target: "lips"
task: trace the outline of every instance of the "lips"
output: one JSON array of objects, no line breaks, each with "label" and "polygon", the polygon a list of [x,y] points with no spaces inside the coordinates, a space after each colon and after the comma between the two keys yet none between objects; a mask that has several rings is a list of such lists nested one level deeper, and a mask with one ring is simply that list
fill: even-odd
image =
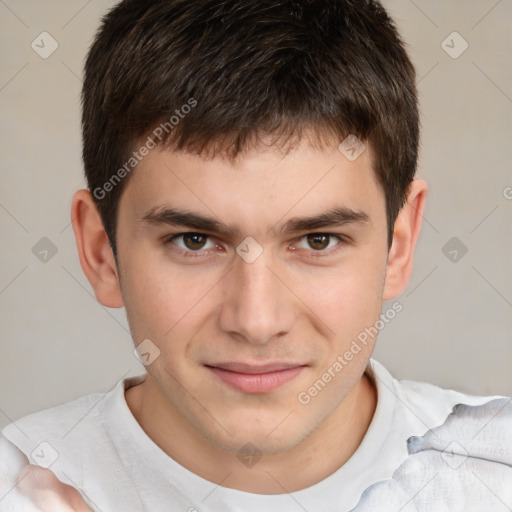
[{"label": "lips", "polygon": [[205,365],[212,373],[224,383],[240,391],[247,393],[270,393],[298,376],[306,366],[295,363],[275,362],[262,365],[252,365],[244,363],[232,362],[224,362],[213,365]]},{"label": "lips", "polygon": [[230,362],[208,365],[217,368],[239,373],[252,374],[260,374],[285,370],[304,366],[296,363],[279,363],[281,362],[270,363],[263,365],[253,365],[242,363]]}]

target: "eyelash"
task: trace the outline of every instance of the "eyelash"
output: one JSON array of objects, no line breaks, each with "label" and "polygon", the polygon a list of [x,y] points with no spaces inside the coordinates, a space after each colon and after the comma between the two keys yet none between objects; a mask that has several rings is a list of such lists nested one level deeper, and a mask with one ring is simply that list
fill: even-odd
[{"label": "eyelash", "polygon": [[[335,247],[328,250],[317,250],[319,251],[303,249],[311,253],[307,256],[313,259],[329,256],[341,250],[342,246],[348,243],[347,239],[345,237],[331,233],[313,232],[302,236],[299,240],[312,235],[325,236],[338,239],[339,243]],[[195,258],[208,256],[210,250],[202,250],[196,251],[186,250],[180,249],[171,249],[176,253],[185,257],[190,257]],[[170,235],[163,239],[164,244],[171,244],[176,239],[188,235],[199,235],[207,237],[208,240],[214,237],[198,232],[184,232],[182,233]]]}]

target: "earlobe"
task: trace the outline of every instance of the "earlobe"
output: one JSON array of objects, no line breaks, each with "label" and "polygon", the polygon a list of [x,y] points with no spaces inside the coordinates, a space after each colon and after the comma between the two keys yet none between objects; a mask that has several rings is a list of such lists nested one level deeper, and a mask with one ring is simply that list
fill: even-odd
[{"label": "earlobe", "polygon": [[410,185],[406,204],[402,208],[397,217],[394,228],[393,242],[390,250],[386,270],[386,275],[383,296],[383,300],[389,300],[399,295],[406,287],[410,279],[413,267],[414,252],[421,228],[425,204],[428,190],[427,183],[421,179],[415,179]]},{"label": "earlobe", "polygon": [[93,287],[97,300],[106,307],[117,308],[124,305],[120,287],[118,271],[114,256],[98,210],[90,192],[86,189],[81,189],[74,194],[72,202],[71,219],[81,266],[87,278]]}]

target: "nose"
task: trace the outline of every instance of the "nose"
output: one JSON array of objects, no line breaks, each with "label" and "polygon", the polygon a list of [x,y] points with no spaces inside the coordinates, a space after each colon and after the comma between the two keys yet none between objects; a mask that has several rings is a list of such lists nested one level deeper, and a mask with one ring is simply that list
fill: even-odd
[{"label": "nose", "polygon": [[220,327],[224,332],[253,344],[261,345],[290,332],[296,316],[296,312],[293,292],[288,288],[282,265],[278,267],[269,251],[265,251],[253,262],[249,263],[240,257],[235,258],[234,267],[227,277],[225,298],[219,316]]}]

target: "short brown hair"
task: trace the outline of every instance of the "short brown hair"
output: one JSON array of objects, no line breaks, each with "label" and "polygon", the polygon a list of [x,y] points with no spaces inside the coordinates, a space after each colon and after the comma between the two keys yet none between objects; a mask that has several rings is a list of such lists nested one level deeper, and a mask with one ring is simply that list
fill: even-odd
[{"label": "short brown hair", "polygon": [[221,151],[232,157],[259,140],[260,135],[271,136],[275,143],[289,148],[302,137],[306,129],[315,134],[318,142],[334,136],[340,142],[351,133],[371,147],[376,176],[385,193],[389,246],[392,240],[394,222],[405,201],[408,187],[416,172],[419,138],[419,120],[414,69],[394,24],[380,3],[373,0],[125,0],[117,4],[104,18],[87,57],[82,98],[83,157],[88,186],[95,199],[116,258],[116,226],[119,199],[136,163],[133,152],[145,137],[149,148],[157,144],[189,152]]}]

